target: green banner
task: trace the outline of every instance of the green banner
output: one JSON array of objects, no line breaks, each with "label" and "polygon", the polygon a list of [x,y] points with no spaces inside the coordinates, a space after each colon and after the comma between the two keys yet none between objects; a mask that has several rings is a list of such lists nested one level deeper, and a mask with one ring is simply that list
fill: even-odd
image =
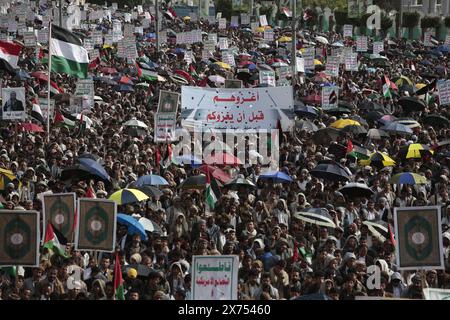
[{"label": "green banner", "polygon": [[[76,207],[76,202],[75,193],[68,193],[64,194],[55,194],[45,195],[43,203],[44,223],[44,229],[47,225],[47,222],[50,221],[54,228],[61,232],[62,235],[70,242],[72,238],[72,233],[74,224],[74,220]],[[43,233],[45,236],[45,229]]]},{"label": "green banner", "polygon": [[116,231],[116,225],[117,207],[115,202],[110,200],[96,199],[79,199],[78,207],[79,209],[79,213],[77,221],[78,228],[76,238],[76,248],[79,250],[88,250],[110,252],[114,251]]},{"label": "green banner", "polygon": [[0,210],[0,266],[13,266],[17,265],[33,267],[39,265],[39,246],[40,242],[39,237],[39,212],[35,211],[18,211]]},{"label": "green banner", "polygon": [[436,206],[432,207],[409,207],[395,208],[394,216],[396,229],[397,243],[396,247],[397,253],[397,262],[399,269],[440,269],[444,269],[444,264],[442,252],[442,237],[440,207]]}]

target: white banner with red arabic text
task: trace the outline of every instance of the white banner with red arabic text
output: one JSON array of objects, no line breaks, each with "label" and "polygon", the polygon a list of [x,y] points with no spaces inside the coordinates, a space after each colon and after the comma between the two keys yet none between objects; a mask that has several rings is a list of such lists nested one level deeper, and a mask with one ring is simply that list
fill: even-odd
[{"label": "white banner with red arabic text", "polygon": [[294,109],[292,86],[255,88],[242,88],[236,89],[191,87],[183,86],[181,93],[182,106],[181,107],[182,127],[191,130],[202,128],[201,131],[212,129],[221,130],[240,130],[277,129],[277,123],[279,119],[283,131],[292,131],[294,123]]}]

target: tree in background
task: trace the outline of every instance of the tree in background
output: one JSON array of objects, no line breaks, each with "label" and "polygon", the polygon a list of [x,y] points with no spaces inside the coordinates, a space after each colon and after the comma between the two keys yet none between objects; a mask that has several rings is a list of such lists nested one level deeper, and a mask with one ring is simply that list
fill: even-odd
[{"label": "tree in background", "polygon": [[415,12],[407,12],[403,13],[403,20],[402,27],[408,28],[408,38],[411,39],[413,34],[413,28],[417,27],[419,23],[420,17],[419,13]]}]

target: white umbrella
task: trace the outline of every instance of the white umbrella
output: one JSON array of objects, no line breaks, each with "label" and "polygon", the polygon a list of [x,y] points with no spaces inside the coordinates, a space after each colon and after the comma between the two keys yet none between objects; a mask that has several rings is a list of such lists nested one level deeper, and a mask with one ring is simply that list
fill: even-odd
[{"label": "white umbrella", "polygon": [[132,119],[123,124],[123,126],[130,126],[143,128],[148,129],[148,127],[144,122],[134,119]]},{"label": "white umbrella", "polygon": [[138,220],[140,224],[144,227],[145,230],[149,232],[153,232],[155,230],[154,225],[148,218],[143,217]]},{"label": "white umbrella", "polygon": [[271,46],[266,43],[261,43],[258,45],[258,49],[269,49],[270,47]]},{"label": "white umbrella", "polygon": [[208,77],[209,80],[215,83],[224,84],[225,82],[225,78],[221,76],[217,75],[212,75]]},{"label": "white umbrella", "polygon": [[328,45],[329,43],[328,39],[324,38],[326,37],[321,36],[317,36],[315,39],[317,42]]},{"label": "white umbrella", "polygon": [[94,96],[94,101],[103,101],[103,99],[102,98],[98,96]]},{"label": "white umbrella", "polygon": [[334,47],[344,47],[344,44],[341,42],[335,42],[331,45]]}]

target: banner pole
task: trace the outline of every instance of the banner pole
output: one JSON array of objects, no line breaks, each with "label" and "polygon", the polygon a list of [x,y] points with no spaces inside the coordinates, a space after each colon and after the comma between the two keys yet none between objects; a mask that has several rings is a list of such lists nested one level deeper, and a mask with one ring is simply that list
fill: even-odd
[{"label": "banner pole", "polygon": [[50,101],[51,81],[51,53],[51,33],[52,23],[50,19],[49,26],[49,38],[48,53],[48,81],[47,104],[48,108],[47,117],[47,140],[49,143],[50,139],[50,117],[51,105]]}]

